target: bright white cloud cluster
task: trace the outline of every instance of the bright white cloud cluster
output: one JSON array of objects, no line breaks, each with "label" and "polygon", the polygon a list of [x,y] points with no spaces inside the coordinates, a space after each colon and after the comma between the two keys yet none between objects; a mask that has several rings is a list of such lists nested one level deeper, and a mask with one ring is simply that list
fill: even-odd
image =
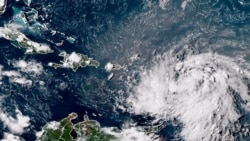
[{"label": "bright white cloud cluster", "polygon": [[22,75],[18,72],[13,70],[9,71],[3,71],[2,74],[3,76],[12,77],[19,77]]},{"label": "bright white cloud cluster", "polygon": [[7,0],[0,0],[0,15],[1,15],[5,12],[7,4]]},{"label": "bright white cloud cluster", "polygon": [[5,0],[0,0],[0,7],[3,7],[5,4]]},{"label": "bright white cloud cluster", "polygon": [[50,122],[47,126],[48,129],[52,129],[55,130],[59,128],[60,122],[59,122],[54,121]]},{"label": "bright white cloud cluster", "polygon": [[28,116],[24,116],[17,108],[16,110],[16,118],[14,118],[10,116],[6,113],[2,112],[0,112],[0,119],[3,123],[6,127],[7,126],[10,131],[15,134],[20,134],[24,133],[26,126],[27,128],[30,124],[30,118]]},{"label": "bright white cloud cluster", "polygon": [[22,85],[26,85],[31,86],[33,82],[32,81],[25,78],[12,78],[11,77],[10,82],[14,83],[12,82],[17,83]]},{"label": "bright white cloud cluster", "polygon": [[40,74],[43,72],[43,67],[41,63],[38,63],[34,61],[27,62],[24,60],[18,60],[20,61],[16,61],[14,64],[14,66],[18,68],[23,72],[30,73],[34,73],[39,75]]},{"label": "bright white cloud cluster", "polygon": [[112,63],[108,62],[105,66],[105,70],[108,72],[109,72],[113,69],[114,65]]},{"label": "bright white cloud cluster", "polygon": [[[163,9],[164,11],[166,9],[168,5],[170,0],[159,0],[159,7]],[[191,0],[183,0],[181,4],[181,7],[184,11],[185,10],[188,3],[189,2],[191,2]]]},{"label": "bright white cloud cluster", "polygon": [[[14,70],[8,70],[10,71],[3,70],[3,68],[4,67],[0,66],[0,79],[1,81],[2,77],[7,77],[9,78],[9,82],[16,83],[23,85],[32,85],[32,81],[27,79],[21,76],[23,75],[19,72]],[[0,86],[3,82],[0,81]]]},{"label": "bright white cloud cluster", "polygon": [[239,112],[239,107],[240,108],[250,113],[249,100],[250,102],[250,95],[248,95],[248,87],[246,78],[250,78],[247,71],[240,69],[241,67],[236,64],[233,59],[223,56],[217,54],[207,53],[196,55],[190,55],[183,61],[178,60],[170,53],[168,53],[149,70],[146,70],[146,73],[142,73],[140,83],[133,88],[134,93],[126,100],[132,105],[131,112],[138,114],[142,114],[149,113],[158,119],[169,120],[175,118],[182,122],[184,126],[180,134],[184,139],[189,141],[200,140],[215,140],[219,139],[224,140],[234,140],[230,133],[235,131],[234,123],[244,114]]},{"label": "bright white cloud cluster", "polygon": [[106,133],[113,135],[117,137],[116,141],[153,141],[153,136],[151,135],[146,134],[146,133],[138,128],[134,127],[129,127],[131,128],[126,128],[122,129],[122,131],[118,133],[113,131],[112,132],[113,128],[102,128],[102,130]]},{"label": "bright white cloud cluster", "polygon": [[108,72],[110,72],[114,70],[117,70],[122,69],[122,66],[121,66],[117,64],[113,64],[110,62],[108,62],[105,66],[105,70]]},{"label": "bright white cloud cluster", "polygon": [[181,5],[182,9],[185,10],[188,2],[192,0],[183,0],[182,4]]},{"label": "bright white cloud cluster", "polygon": [[4,138],[0,140],[3,141],[22,141],[22,139],[18,136],[16,136],[10,133],[4,133]]},{"label": "bright white cloud cluster", "polygon": [[78,54],[74,52],[70,54],[68,58],[70,62],[80,63],[79,62],[81,61],[82,57]]},{"label": "bright white cloud cluster", "polygon": [[[13,66],[19,70],[4,70],[3,66],[0,66],[0,80],[3,78],[1,77],[7,77],[9,78],[9,82],[16,83],[22,85],[26,85],[31,86],[33,83],[33,81],[28,79],[29,78],[23,77],[25,76],[21,73],[26,73],[30,76],[34,77],[41,74],[43,71],[43,67],[41,63],[38,63],[34,61],[29,61],[29,62],[22,60],[20,60],[13,63]],[[0,81],[0,85],[1,84],[3,83]],[[34,75],[36,76],[31,76]]]},{"label": "bright white cloud cluster", "polygon": [[169,0],[159,0],[159,5],[162,9],[166,9],[167,6],[169,2]]},{"label": "bright white cloud cluster", "polygon": [[[52,121],[48,123],[45,128],[48,129],[50,129],[55,130],[59,128],[60,124],[61,123],[56,121]],[[43,128],[41,131],[36,132],[36,135],[37,139],[41,137],[45,131]]]}]

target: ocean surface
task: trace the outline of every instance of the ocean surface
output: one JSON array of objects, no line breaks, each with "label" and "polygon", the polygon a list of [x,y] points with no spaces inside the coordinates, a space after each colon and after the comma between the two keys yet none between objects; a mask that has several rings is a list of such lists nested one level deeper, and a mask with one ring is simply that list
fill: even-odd
[{"label": "ocean surface", "polygon": [[[211,0],[207,1],[197,0],[51,0],[34,0],[28,5],[21,1],[9,0],[6,11],[0,18],[0,27],[6,26],[16,16],[13,7],[21,9],[27,18],[28,23],[24,25],[17,20],[16,24],[21,26],[20,31],[34,41],[50,45],[54,52],[46,55],[36,54],[26,55],[24,51],[14,47],[6,39],[0,39],[0,83],[1,111],[0,118],[0,138],[5,138],[4,134],[9,133],[23,138],[28,141],[36,140],[36,132],[40,131],[45,124],[51,121],[59,121],[72,112],[78,113],[79,117],[76,121],[81,121],[83,116],[86,112],[91,119],[97,120],[104,127],[117,127],[122,130],[128,125],[138,127],[146,126],[160,129],[156,134],[163,140],[185,140],[189,141],[202,140],[206,141],[213,140],[249,140],[250,105],[250,64],[250,45],[250,0]],[[80,68],[75,72],[70,69],[61,68],[55,69],[49,66],[49,62],[59,62],[62,58],[58,55],[61,51],[82,53],[100,62],[100,66]],[[17,110],[21,112],[23,117],[29,117],[28,127],[19,125],[24,128],[21,132],[17,132],[5,122],[18,121]],[[17,83],[9,76],[2,72],[13,70],[19,72],[21,76],[32,81],[32,85],[24,85]],[[41,72],[37,73],[23,69],[17,65],[20,60],[40,65]],[[107,70],[107,63],[119,65],[120,69]],[[75,39],[74,43],[66,42],[67,36]],[[115,75],[109,80],[108,78],[110,74]],[[11,117],[16,120],[5,120]],[[137,141],[141,141],[139,133]]]}]

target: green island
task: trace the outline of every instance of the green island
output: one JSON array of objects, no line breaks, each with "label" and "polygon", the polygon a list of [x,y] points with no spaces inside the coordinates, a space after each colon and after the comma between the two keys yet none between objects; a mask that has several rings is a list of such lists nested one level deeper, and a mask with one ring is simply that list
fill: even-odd
[{"label": "green island", "polygon": [[35,42],[26,37],[24,34],[14,29],[11,29],[7,27],[0,27],[0,38],[3,38],[7,40],[11,41],[11,43],[14,47],[25,50],[25,54],[43,54],[52,53],[53,51],[47,44],[43,44]]},{"label": "green island", "polygon": [[49,127],[49,125],[46,125],[43,129],[43,134],[36,140],[39,141],[78,141],[82,140],[87,141],[111,141],[115,139],[116,139],[116,137],[101,130],[100,124],[96,121],[94,120],[90,120],[87,115],[84,115],[84,121],[74,124],[73,125],[72,120],[77,118],[79,116],[75,113],[71,113],[65,118],[59,122],[59,124],[53,127]]},{"label": "green island", "polygon": [[61,64],[55,63],[50,62],[48,65],[55,68],[55,69],[60,68],[70,68],[75,72],[77,71],[79,67],[93,66],[97,68],[99,66],[99,62],[95,60],[92,58],[90,58],[86,55],[81,54],[79,53],[73,52],[70,54],[65,53],[67,52],[62,52],[58,55],[61,56],[64,58],[63,61],[59,61],[61,62]]},{"label": "green island", "polygon": [[[36,23],[31,29],[27,24],[27,20],[24,13],[20,8],[16,7],[12,7],[14,14],[12,22],[9,23],[3,27],[0,27],[0,38],[2,38],[10,41],[11,45],[19,49],[24,50],[25,54],[46,54],[55,52],[50,48],[49,44],[40,43],[33,41],[20,31],[19,30],[20,27],[25,28],[30,28],[28,29],[32,31],[35,30],[35,31],[41,29],[39,28],[44,28],[48,30],[46,26],[39,24],[41,23]],[[71,54],[67,54],[64,50],[63,52],[59,53],[59,56],[62,56],[64,59],[58,63],[51,62],[50,61],[49,66],[56,68],[70,68],[75,72],[77,71],[79,67],[82,67],[93,66],[97,68],[100,64],[98,61],[88,57],[89,56],[78,53],[72,52]],[[1,15],[1,10],[6,6],[7,2],[7,0],[0,0],[0,13]],[[68,36],[66,39],[70,44],[74,44],[74,43],[76,39],[72,37]],[[29,0],[23,0],[23,2],[27,5],[29,5],[31,1]],[[33,9],[32,11],[31,9],[31,14],[35,14],[38,12]]]}]

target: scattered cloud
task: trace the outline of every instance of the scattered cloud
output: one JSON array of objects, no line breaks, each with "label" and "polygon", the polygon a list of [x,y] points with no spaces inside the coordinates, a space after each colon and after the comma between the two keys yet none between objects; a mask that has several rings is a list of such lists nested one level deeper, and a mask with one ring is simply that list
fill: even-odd
[{"label": "scattered cloud", "polygon": [[13,117],[4,112],[1,111],[0,114],[0,119],[7,128],[8,126],[8,129],[12,132],[10,133],[18,134],[20,135],[24,133],[26,126],[27,128],[30,124],[30,118],[28,116],[24,116],[17,108],[16,110],[16,118]]}]

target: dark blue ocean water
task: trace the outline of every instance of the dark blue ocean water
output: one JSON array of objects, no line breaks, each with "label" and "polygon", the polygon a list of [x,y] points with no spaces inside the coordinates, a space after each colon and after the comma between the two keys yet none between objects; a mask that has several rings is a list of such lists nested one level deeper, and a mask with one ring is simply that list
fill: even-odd
[{"label": "dark blue ocean water", "polygon": [[[36,83],[31,87],[20,87],[19,85],[10,83],[6,80],[0,89],[0,95],[9,95],[2,105],[3,109],[14,116],[15,107],[21,110],[24,115],[28,115],[31,119],[31,127],[26,131],[29,131],[21,136],[28,140],[35,140],[34,132],[39,129],[49,121],[62,119],[72,112],[77,112],[80,116],[78,120],[82,120],[81,116],[87,112],[91,118],[98,120],[104,126],[115,126],[120,127],[124,121],[131,119],[136,120],[139,125],[147,125],[147,121],[153,119],[153,117],[141,115],[134,115],[115,107],[117,101],[122,105],[122,101],[116,100],[127,96],[126,85],[126,76],[133,73],[133,77],[138,77],[134,71],[138,70],[139,66],[149,66],[154,54],[160,54],[187,37],[191,36],[186,42],[194,46],[199,51],[203,51],[212,50],[229,56],[244,52],[247,57],[248,53],[250,18],[250,1],[246,0],[212,0],[208,1],[196,0],[187,3],[185,10],[181,9],[182,0],[170,0],[168,4],[164,9],[159,6],[159,1],[155,0],[63,0],[33,0],[30,7],[25,6],[22,2],[16,2],[13,0],[9,2],[7,11],[1,18],[2,21],[8,21],[12,14],[11,6],[23,7],[24,11],[28,11],[32,8],[36,9],[39,15],[38,22],[47,23],[50,29],[56,30],[76,38],[75,44],[65,43],[59,48],[45,39],[50,39],[56,42],[66,38],[58,34],[51,36],[48,31],[42,31],[39,36],[27,33],[29,37],[37,41],[50,44],[55,51],[53,54],[43,55],[24,55],[22,51],[10,46],[9,42],[4,40],[0,40],[0,56],[3,56],[0,62],[6,69],[10,69],[9,60],[15,60],[22,59],[29,60],[34,59],[40,61],[44,66],[44,73],[35,79],[42,80],[47,84],[42,88]],[[53,60],[58,62],[61,58],[56,55],[62,50],[69,52],[76,51],[89,55],[102,63],[98,69],[89,67],[80,69],[75,73],[67,69],[54,69],[47,66],[47,63]],[[109,61],[120,64],[128,64],[129,61],[128,56],[134,53],[139,55],[143,59],[127,67],[128,71],[121,72],[117,72],[118,77],[111,81],[107,81],[108,74],[104,69],[105,64]],[[171,139],[176,129],[169,124],[161,133]],[[103,115],[94,117],[92,113]],[[0,129],[0,138],[2,132],[7,129]],[[25,74],[28,78],[30,74]],[[118,93],[123,90],[122,94]]]},{"label": "dark blue ocean water", "polygon": [[[5,70],[14,69],[9,64],[9,60],[17,60],[21,59],[30,60],[39,60],[44,66],[45,72],[40,76],[36,77],[36,80],[41,80],[47,83],[44,87],[40,87],[38,83],[33,84],[31,88],[23,87],[17,84],[9,83],[7,78],[3,78],[4,82],[0,89],[1,95],[9,96],[2,104],[4,112],[5,111],[15,118],[15,108],[20,109],[24,115],[28,115],[31,119],[31,125],[22,136],[25,140],[35,140],[35,131],[39,131],[48,121],[56,120],[58,121],[65,117],[71,112],[75,112],[79,114],[78,121],[82,120],[82,116],[87,112],[91,118],[96,119],[106,126],[121,126],[124,118],[129,115],[125,113],[121,114],[113,112],[115,99],[110,92],[112,88],[111,82],[107,82],[107,74],[103,68],[98,69],[90,68],[81,69],[75,73],[70,70],[59,69],[55,70],[49,67],[46,67],[49,61],[58,61],[63,58],[56,56],[60,50],[65,50],[69,52],[75,51],[90,55],[90,51],[83,46],[94,41],[93,34],[101,34],[108,30],[108,21],[115,23],[119,23],[119,19],[126,18],[126,14],[140,7],[140,2],[132,1],[114,2],[105,4],[101,2],[97,3],[78,1],[33,1],[30,7],[25,6],[25,4],[21,2],[9,1],[6,13],[1,17],[3,22],[9,21],[13,15],[12,6],[22,8],[27,12],[34,8],[38,11],[40,16],[50,15],[44,19],[38,19],[38,22],[44,23],[48,22],[50,28],[64,33],[67,35],[77,38],[75,44],[64,43],[64,45],[59,48],[45,40],[50,39],[56,42],[65,38],[59,34],[51,36],[48,31],[41,31],[40,35],[36,36],[28,31],[24,31],[28,37],[36,41],[50,44],[56,53],[45,55],[24,55],[23,51],[10,46],[8,41],[1,39],[1,55],[4,58],[0,60]],[[4,131],[9,131],[3,127],[0,132],[1,139]],[[92,113],[97,115],[101,113],[101,116],[93,117]],[[31,27],[34,23],[29,23]],[[29,78],[29,73],[25,75]],[[81,18],[85,15],[85,19]]]}]

